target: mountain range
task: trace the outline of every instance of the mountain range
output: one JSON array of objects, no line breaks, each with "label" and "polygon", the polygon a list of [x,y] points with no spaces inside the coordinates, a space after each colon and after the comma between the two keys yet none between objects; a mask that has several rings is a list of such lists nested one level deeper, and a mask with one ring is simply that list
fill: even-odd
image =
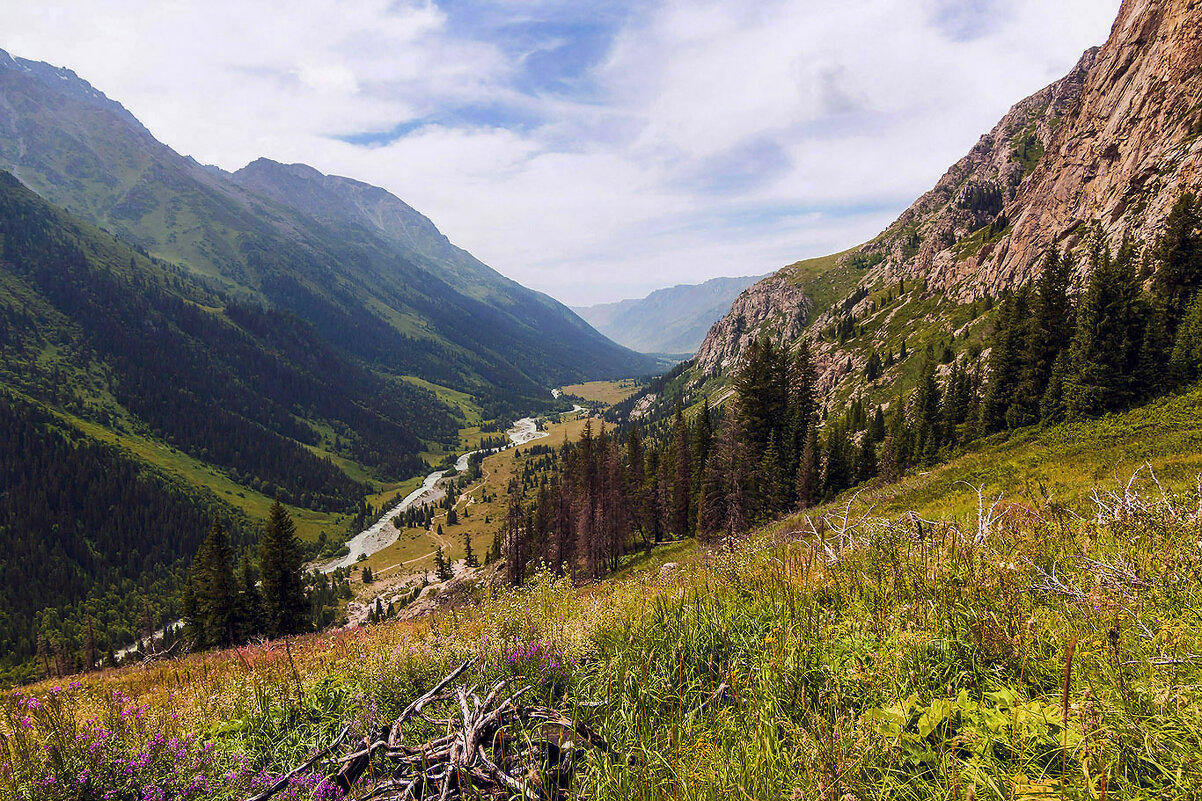
[{"label": "mountain range", "polygon": [[617,343],[642,353],[692,355],[704,339],[710,327],[728,312],[734,299],[748,287],[767,276],[716,278],[697,285],[680,285],[655,291],[643,298],[572,308],[575,312],[599,331]]},{"label": "mountain range", "polygon": [[[419,474],[458,445],[460,428],[555,408],[550,388],[579,381],[650,374],[658,362],[611,342],[559,302],[512,282],[448,241],[427,218],[381,188],[262,158],[233,174],[199,164],[161,144],[128,111],[70,71],[0,53],[0,391],[6,423],[23,438],[6,449],[0,471],[3,539],[0,543],[0,606],[0,652],[18,665],[35,653],[36,616],[48,608],[80,625],[86,616],[109,642],[128,641],[137,610],[175,596],[182,567],[195,550],[210,517],[225,520],[237,542],[248,542],[275,497],[290,507],[306,539],[339,542],[373,511],[364,496]],[[106,465],[112,480],[63,485],[79,460]],[[103,525],[80,510],[111,509]]]}]

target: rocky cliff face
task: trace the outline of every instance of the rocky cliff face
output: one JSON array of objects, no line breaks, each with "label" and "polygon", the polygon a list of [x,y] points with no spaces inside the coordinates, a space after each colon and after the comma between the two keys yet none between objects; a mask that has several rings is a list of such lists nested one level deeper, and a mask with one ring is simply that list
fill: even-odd
[{"label": "rocky cliff face", "polygon": [[1039,255],[1049,244],[1076,245],[1078,225],[1098,221],[1113,246],[1129,233],[1147,242],[1182,193],[1202,189],[1202,7],[1199,0],[1125,0],[1110,37],[1087,76],[1077,108],[1056,133],[1038,170],[1021,188],[1014,202],[1014,230],[1000,249],[987,282],[996,287],[1029,278]]},{"label": "rocky cliff face", "polygon": [[727,314],[711,327],[696,356],[696,364],[704,375],[712,375],[731,367],[741,352],[764,327],[769,326],[774,335],[790,342],[800,336],[808,321],[813,302],[803,290],[778,274],[749,287],[736,298]]},{"label": "rocky cliff face", "polygon": [[[850,284],[865,289],[896,284],[899,279],[920,279],[928,297],[960,303],[998,294],[1035,278],[1043,252],[1051,245],[1078,248],[1088,226],[1097,224],[1113,247],[1129,234],[1148,242],[1182,192],[1202,190],[1202,0],[1125,0],[1106,45],[1088,51],[1066,77],[1019,103],[927,192],[878,237],[839,261],[845,271],[853,265],[859,273]],[[803,283],[787,268],[741,295],[728,316],[713,327],[698,353],[699,368],[709,376],[731,365],[759,328],[788,340],[836,320],[842,312],[830,303],[819,309],[796,287]],[[855,310],[863,315],[875,308],[866,299]]]}]

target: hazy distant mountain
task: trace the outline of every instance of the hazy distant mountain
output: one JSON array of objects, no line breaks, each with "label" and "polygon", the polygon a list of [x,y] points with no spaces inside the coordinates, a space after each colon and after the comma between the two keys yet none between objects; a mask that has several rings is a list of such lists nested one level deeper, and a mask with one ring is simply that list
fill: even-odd
[{"label": "hazy distant mountain", "polygon": [[699,347],[710,327],[726,314],[735,298],[744,290],[767,276],[716,278],[697,285],[680,285],[655,291],[643,298],[572,309],[599,331],[619,344],[644,353],[691,354]]}]

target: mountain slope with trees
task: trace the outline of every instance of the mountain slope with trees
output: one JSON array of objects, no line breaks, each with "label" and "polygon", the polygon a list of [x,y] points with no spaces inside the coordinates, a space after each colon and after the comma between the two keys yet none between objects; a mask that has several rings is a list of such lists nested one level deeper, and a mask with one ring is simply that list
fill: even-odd
[{"label": "mountain slope with trees", "polygon": [[[546,402],[545,388],[587,379],[624,377],[652,370],[654,363],[603,338],[563,306],[502,277],[452,245],[427,220],[381,189],[261,160],[235,175],[200,165],[160,143],[124,109],[70,71],[0,54],[0,164],[39,194],[145,252],[181,266],[232,295],[292,313],[307,322],[329,344],[394,375],[410,375],[477,396],[490,411],[518,412]],[[299,180],[311,191],[295,191]]]}]

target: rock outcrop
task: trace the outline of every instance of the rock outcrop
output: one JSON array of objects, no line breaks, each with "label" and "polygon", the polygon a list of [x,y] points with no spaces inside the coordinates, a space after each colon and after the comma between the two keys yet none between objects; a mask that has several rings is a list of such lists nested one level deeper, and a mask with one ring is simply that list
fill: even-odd
[{"label": "rock outcrop", "polygon": [[1148,242],[1182,192],[1202,189],[1202,15],[1202,4],[1197,0],[1125,0],[1110,37],[1087,76],[1077,108],[1055,134],[1040,167],[1014,200],[1014,230],[1001,247],[988,283],[995,288],[1029,279],[1041,252],[1049,245],[1074,246],[1079,225],[1098,222],[1113,246],[1128,234]]},{"label": "rock outcrop", "polygon": [[779,274],[768,278],[744,290],[735,300],[726,316],[712,326],[696,355],[696,365],[703,375],[714,375],[732,366],[737,357],[761,330],[769,328],[774,336],[785,342],[795,341],[806,327],[813,302],[802,289],[789,281],[787,277]]}]

